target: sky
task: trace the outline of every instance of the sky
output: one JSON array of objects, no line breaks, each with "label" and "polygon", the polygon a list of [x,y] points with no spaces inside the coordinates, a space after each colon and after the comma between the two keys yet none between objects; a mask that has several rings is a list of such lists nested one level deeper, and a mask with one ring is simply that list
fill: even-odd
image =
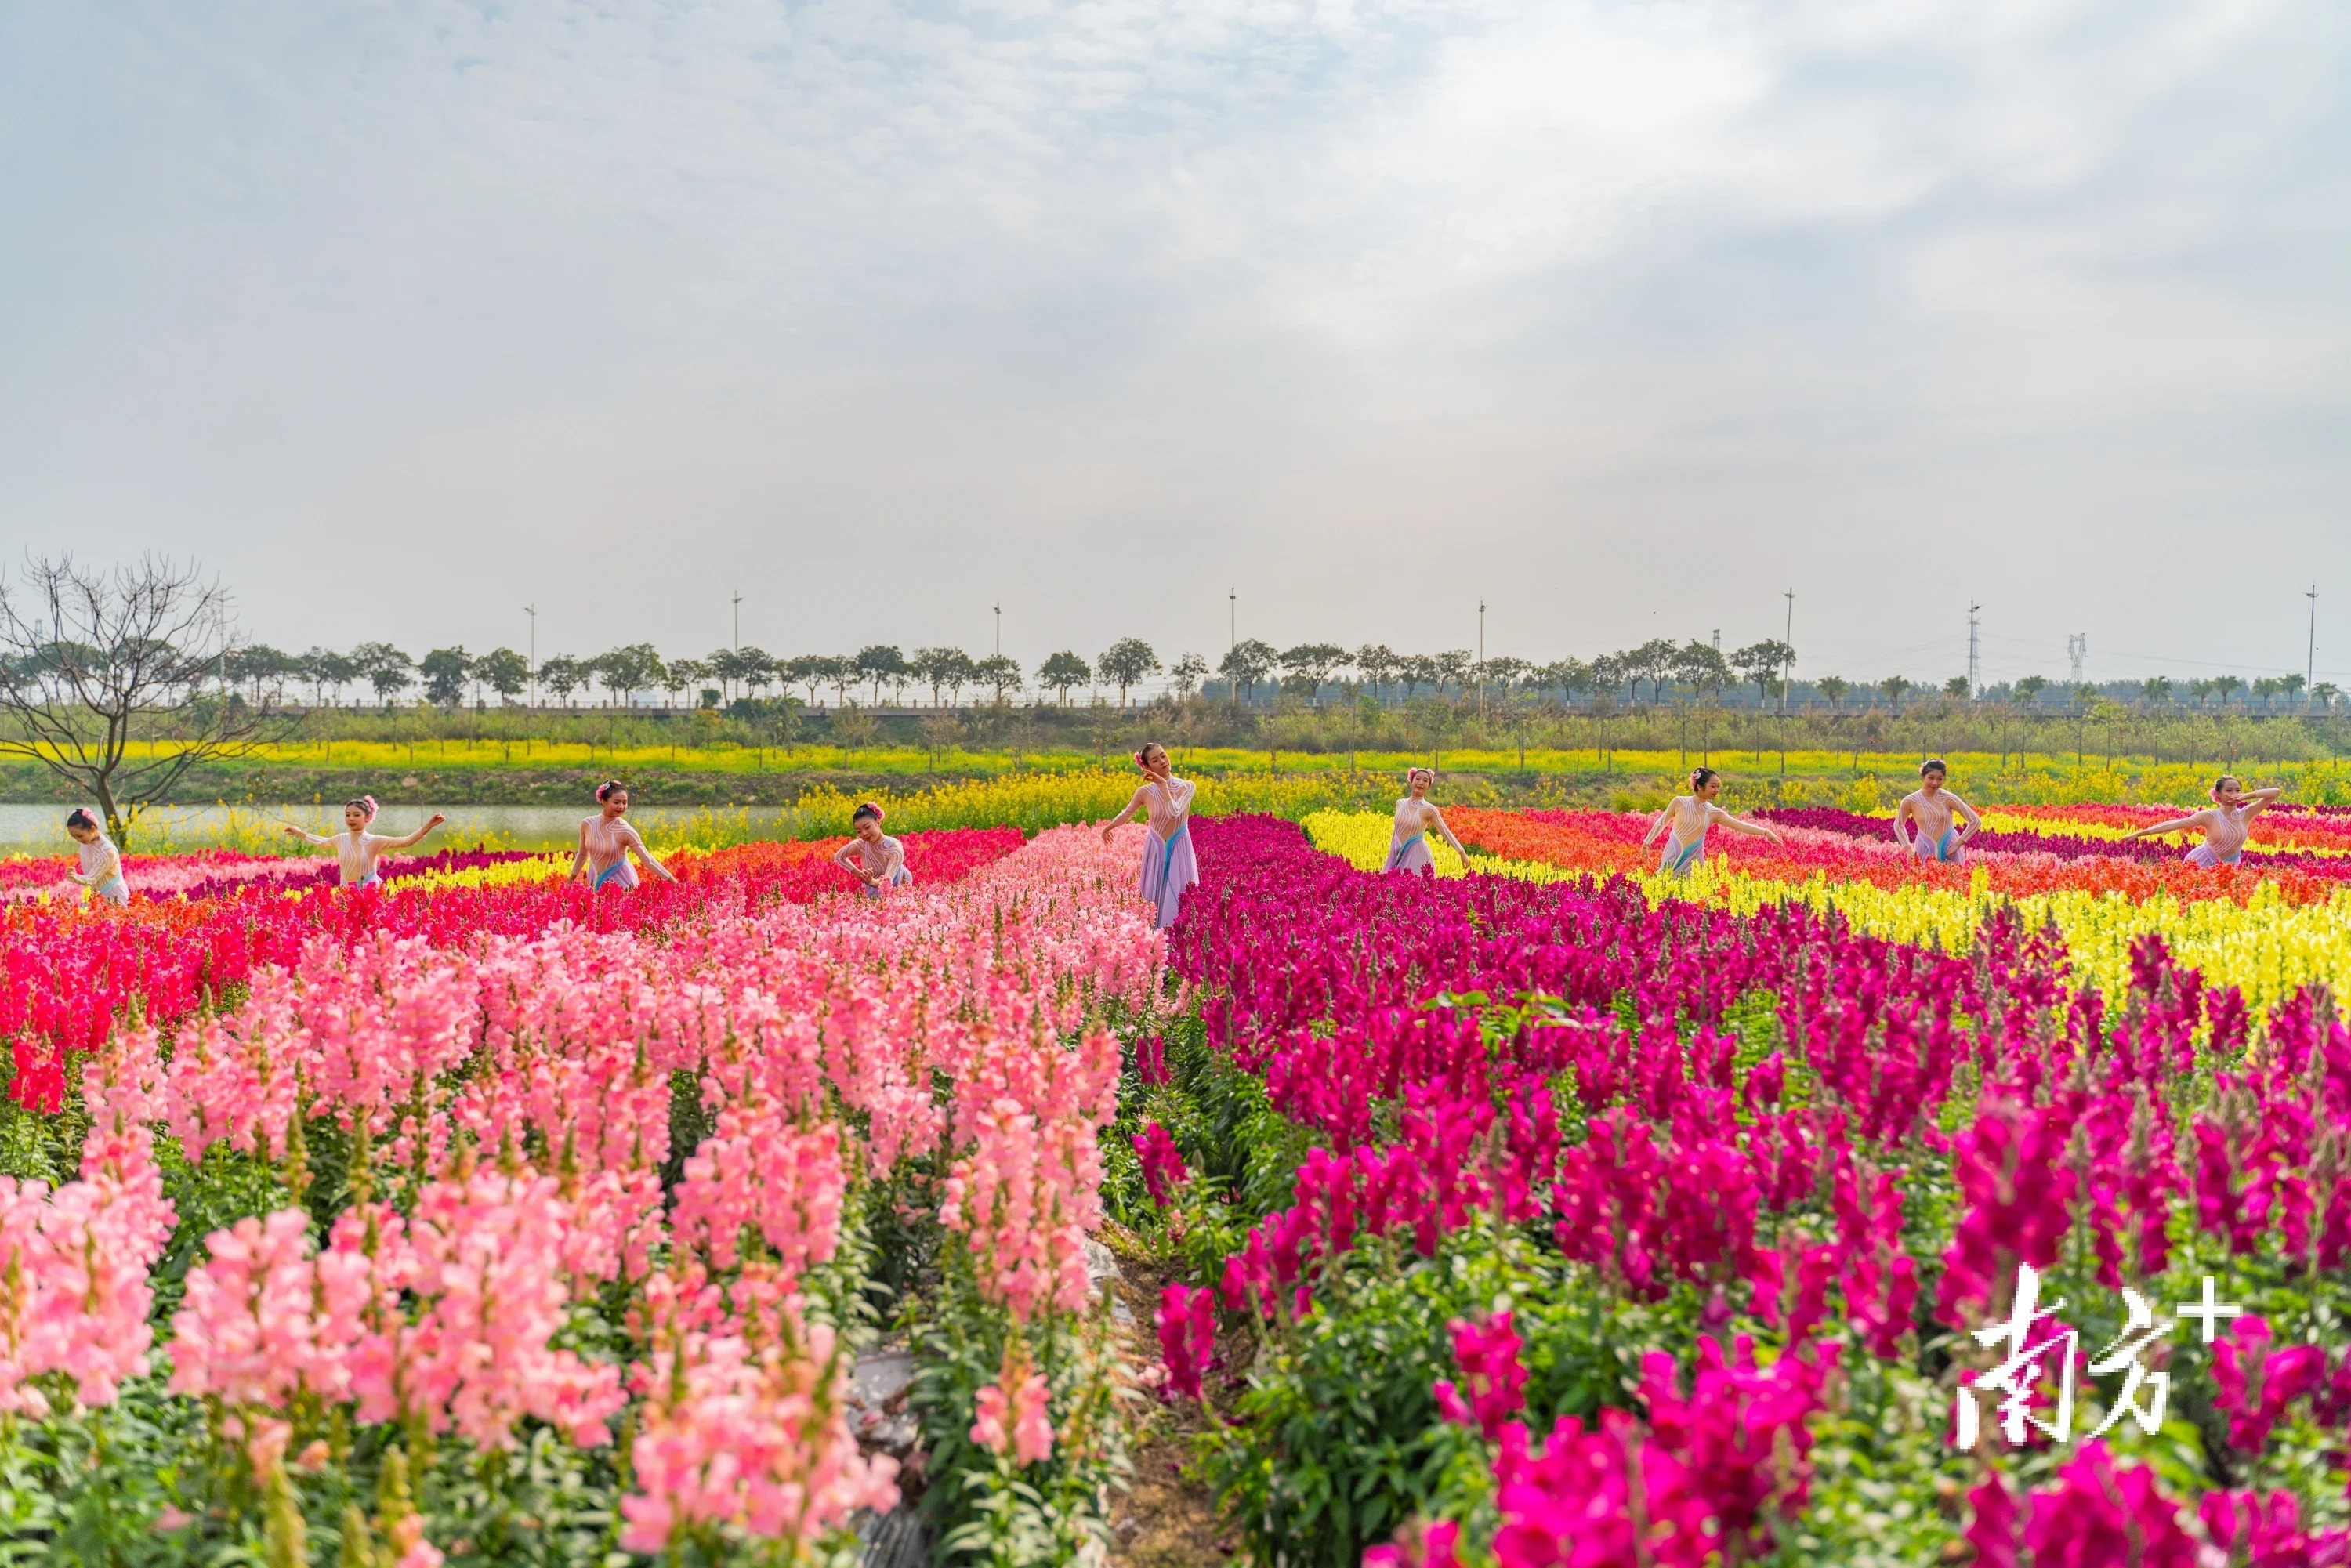
[{"label": "sky", "polygon": [[778,3],[0,4],[0,560],[65,549],[102,562],[153,550],[199,558],[235,591],[245,635],[277,645],[527,646],[581,655],[630,641],[696,654],[740,638],[776,654],[953,643],[1022,661],[1132,636],[1217,660],[1231,637],[1476,649],[1526,658],[1589,655],[1654,638],[1793,636],[1800,676],[1943,678],[1965,670],[1969,605],[1981,604],[1982,681],[2067,674],[2066,638],[2086,633],[2090,679],[2303,671],[2314,585],[2318,679],[2351,674],[2351,10],[2335,0],[2014,0],[1712,3]]}]

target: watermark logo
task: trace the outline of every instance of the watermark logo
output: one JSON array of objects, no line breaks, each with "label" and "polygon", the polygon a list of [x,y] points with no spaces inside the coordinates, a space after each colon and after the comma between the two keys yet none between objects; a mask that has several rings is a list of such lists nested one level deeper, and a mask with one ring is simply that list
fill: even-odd
[{"label": "watermark logo", "polygon": [[[1997,1397],[1996,1416],[2001,1435],[2011,1447],[2022,1447],[2032,1430],[2061,1445],[2070,1440],[2074,1418],[2079,1333],[2058,1322],[2043,1329],[2065,1303],[2040,1306],[2041,1275],[2030,1265],[2020,1265],[2009,1318],[1970,1331],[1977,1343],[1987,1349],[2004,1345],[2003,1360],[1955,1392],[1953,1446],[1972,1452],[1981,1434],[1985,1401]],[[2199,1301],[2174,1303],[2175,1320],[2158,1322],[2153,1306],[2135,1290],[2121,1291],[2126,1321],[2120,1334],[2087,1364],[2093,1380],[2122,1375],[2122,1385],[2102,1422],[2086,1436],[2095,1440],[2127,1416],[2150,1436],[2162,1426],[2171,1382],[2168,1372],[2149,1370],[2143,1358],[2183,1320],[2199,1323],[2203,1343],[2212,1344],[2220,1323],[2242,1314],[2243,1308],[2217,1300],[2214,1280],[2207,1276]],[[2035,1391],[2049,1374],[2047,1360],[2055,1352],[2055,1409],[2048,1420],[2034,1413]]]}]

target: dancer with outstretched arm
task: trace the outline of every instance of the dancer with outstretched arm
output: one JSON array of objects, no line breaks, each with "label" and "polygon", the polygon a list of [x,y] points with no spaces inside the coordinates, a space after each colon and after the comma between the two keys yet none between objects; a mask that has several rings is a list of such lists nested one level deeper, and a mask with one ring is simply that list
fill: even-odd
[{"label": "dancer with outstretched arm", "polygon": [[600,812],[580,821],[578,844],[569,874],[570,880],[588,880],[592,890],[600,891],[609,885],[630,891],[640,883],[631,859],[632,854],[649,871],[674,883],[678,879],[649,851],[632,825],[622,820],[629,802],[627,788],[617,779],[607,779],[594,791]]},{"label": "dancer with outstretched arm", "polygon": [[[1981,819],[1970,804],[1944,787],[1949,769],[1941,759],[1930,758],[1920,765],[1921,788],[1904,798],[1897,807],[1892,829],[1896,840],[1919,860],[1945,863],[1959,863],[1963,860],[1966,842],[1981,831]],[[1905,838],[1905,822],[1913,829],[1909,837]]]},{"label": "dancer with outstretched arm", "polygon": [[861,879],[861,894],[880,897],[893,888],[912,885],[914,879],[900,840],[882,832],[883,809],[876,801],[859,804],[852,813],[853,839],[835,852],[834,862]]},{"label": "dancer with outstretched arm", "polygon": [[2184,856],[2185,862],[2208,869],[2238,864],[2249,836],[2252,819],[2283,797],[2282,788],[2268,787],[2247,792],[2235,776],[2223,774],[2209,790],[2215,805],[2174,820],[2132,830],[2124,836],[2128,841],[2174,831],[2200,831],[2204,838]]},{"label": "dancer with outstretched arm", "polygon": [[378,813],[378,805],[371,795],[347,801],[344,810],[346,832],[331,835],[317,835],[288,822],[283,831],[318,847],[332,848],[338,856],[340,885],[347,887],[382,886],[377,862],[384,852],[411,848],[447,819],[438,812],[414,832],[400,837],[375,834],[367,831]]},{"label": "dancer with outstretched arm", "polygon": [[1704,862],[1706,836],[1709,826],[1720,825],[1738,832],[1767,838],[1775,843],[1784,842],[1775,829],[1767,824],[1747,821],[1714,803],[1721,787],[1721,775],[1715,768],[1700,767],[1689,775],[1690,793],[1673,798],[1653,821],[1641,843],[1644,849],[1662,834],[1666,836],[1657,874],[1687,876],[1694,866]]},{"label": "dancer with outstretched arm", "polygon": [[1145,845],[1140,880],[1140,894],[1155,909],[1155,927],[1164,929],[1173,925],[1179,916],[1183,892],[1198,882],[1197,860],[1188,832],[1189,813],[1196,788],[1194,782],[1176,778],[1164,746],[1152,741],[1132,755],[1145,778],[1124,809],[1102,829],[1106,842],[1114,829],[1137,817],[1145,820],[1150,836]]},{"label": "dancer with outstretched arm", "polygon": [[69,812],[66,820],[67,832],[77,841],[79,871],[68,873],[68,880],[91,891],[97,898],[120,905],[127,905],[129,891],[119,852],[92,811],[78,806]]},{"label": "dancer with outstretched arm", "polygon": [[1436,782],[1435,770],[1416,766],[1407,771],[1407,794],[1397,801],[1392,830],[1391,846],[1382,869],[1383,873],[1398,873],[1434,875],[1434,858],[1426,838],[1432,828],[1468,863],[1469,854],[1446,821],[1440,809],[1426,798]]}]

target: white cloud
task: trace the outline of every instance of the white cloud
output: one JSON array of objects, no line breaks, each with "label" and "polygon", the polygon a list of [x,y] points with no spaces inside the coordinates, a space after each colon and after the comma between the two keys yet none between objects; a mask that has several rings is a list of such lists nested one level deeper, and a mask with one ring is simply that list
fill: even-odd
[{"label": "white cloud", "polygon": [[[564,644],[643,634],[688,648],[737,580],[757,580],[776,644],[980,637],[977,600],[1016,594],[1038,653],[1137,630],[1172,645],[1212,643],[1236,575],[1266,635],[1453,643],[1479,593],[1541,653],[1770,620],[1792,573],[1824,638],[1890,651],[1977,591],[2037,635],[2085,616],[2220,650],[2273,635],[2269,557],[2351,579],[2335,510],[2343,489],[2346,16],[2316,0],[1981,0],[1976,4],[441,4],[393,8],[40,8],[1,17],[0,517],[8,536],[199,543],[239,581],[261,634],[291,643],[351,635],[305,564],[353,540],[434,556],[426,591],[378,596],[364,635],[497,642],[519,582],[580,609]],[[2172,563],[2242,516],[2264,518],[2264,550],[2175,632]],[[1884,543],[1887,528],[1969,530],[1925,568]]]}]

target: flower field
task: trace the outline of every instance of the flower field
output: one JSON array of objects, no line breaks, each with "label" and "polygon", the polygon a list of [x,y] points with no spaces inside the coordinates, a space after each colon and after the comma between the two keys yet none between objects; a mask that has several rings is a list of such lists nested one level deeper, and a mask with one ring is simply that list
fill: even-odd
[{"label": "flower field", "polygon": [[[468,882],[462,858],[376,894],[288,888],[214,863],[201,894],[108,908],[13,907],[8,1028],[17,1054],[0,1208],[0,1489],[16,1537],[87,1557],[429,1563],[450,1558],[602,1561],[609,1552],[819,1560],[846,1546],[852,1512],[895,1502],[896,1459],[861,1448],[846,1399],[854,1343],[872,1340],[899,1231],[931,1233],[928,1333],[945,1337],[912,1401],[923,1422],[967,1435],[983,1406],[1008,1396],[1020,1415],[1006,1442],[933,1441],[944,1521],[977,1540],[1019,1528],[1075,1542],[1116,1446],[1107,1429],[1083,1242],[1099,1219],[1097,1130],[1113,1113],[1119,1051],[1103,1021],[1150,1016],[1165,949],[1131,893],[1136,849],[1081,831],[907,835],[915,888],[869,900],[812,845],[766,845],[679,860],[682,883],[597,899],[568,883]],[[1028,1496],[1008,1503],[1016,1443]]]},{"label": "flower field", "polygon": [[[1708,881],[1673,887],[1635,873],[1642,821],[1590,813],[1452,813],[1481,874],[1373,876],[1385,819],[1233,820],[1196,828],[1205,887],[1170,938],[1171,967],[1203,988],[1201,1011],[1145,1052],[1134,1124],[1144,1213],[1177,1264],[1158,1320],[1171,1397],[1212,1396],[1202,1459],[1260,1560],[1604,1564],[1748,1563],[2316,1563],[2346,1560],[2343,1430],[2351,1414],[2344,1269],[2351,1241],[2351,1039],[2325,988],[2300,984],[2265,1002],[2188,966],[2160,935],[2136,937],[2113,980],[2085,977],[2074,931],[2038,920],[2070,898],[2130,903],[2125,888],[2061,881],[2073,858],[1989,848],[1970,871],[1904,867],[1853,820],[1799,816],[1784,850],[1740,839]],[[2287,902],[2241,873],[2157,890],[2167,917],[2210,911],[2236,923],[2329,915],[2308,932],[2325,968],[2349,935],[2334,903]],[[1845,911],[1844,891],[1970,900],[1963,941],[1925,945],[1873,935]],[[2002,895],[1985,882],[2037,869],[2055,891]]]},{"label": "flower field", "polygon": [[[2240,869],[2198,871],[2171,845],[2120,841],[2158,807],[2002,806],[1959,867],[1911,861],[1879,817],[1817,807],[1764,812],[1787,841],[1717,836],[1696,875],[1657,878],[1637,815],[1455,809],[1434,877],[1378,876],[1389,820],[1299,798],[1300,819],[1238,813],[1194,823],[1202,881],[1165,934],[1134,894],[1142,831],[964,823],[904,833],[914,888],[862,899],[823,840],[674,852],[679,883],[598,896],[563,878],[569,858],[468,851],[387,863],[386,888],[344,894],[319,863],[226,854],[131,858],[128,908],[81,903],[54,861],[0,868],[0,1027],[12,1049],[0,1143],[0,1531],[16,1552],[89,1562],[848,1562],[902,1510],[955,1562],[1104,1562],[1133,1440],[1177,1430],[1238,1552],[1258,1563],[1688,1568],[1758,1563],[2287,1566],[2351,1562],[2351,1038],[2332,998],[2351,965],[2351,814],[2304,810],[2265,817]],[[1157,1318],[1118,1328],[1094,1239],[1154,1291]]]}]

